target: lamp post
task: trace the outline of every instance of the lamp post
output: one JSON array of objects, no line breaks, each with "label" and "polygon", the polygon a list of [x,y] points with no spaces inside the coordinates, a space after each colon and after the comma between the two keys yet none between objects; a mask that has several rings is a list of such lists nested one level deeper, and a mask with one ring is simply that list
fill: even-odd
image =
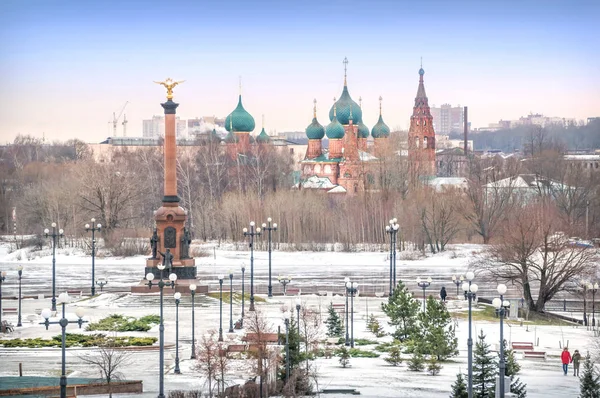
[{"label": "lamp post", "polygon": [[592,310],[592,327],[594,327],[596,326],[595,317],[595,295],[598,290],[599,285],[598,284],[597,282],[593,284],[590,283],[589,289],[591,290],[593,299],[592,302],[593,309]]},{"label": "lamp post", "polygon": [[389,225],[386,226],[386,233],[390,235],[390,278],[389,285],[390,283],[389,295],[391,296],[396,285],[396,237],[399,229],[399,225],[397,223],[397,218],[389,219]]},{"label": "lamp post", "polygon": [[56,301],[55,288],[56,284],[55,269],[56,261],[55,256],[57,240],[64,235],[63,229],[56,230],[57,224],[55,223],[51,223],[52,230],[52,234],[48,228],[45,229],[44,232],[46,238],[51,237],[53,245],[52,246],[52,301],[51,299],[52,305],[51,310],[56,312]]},{"label": "lamp post", "polygon": [[241,318],[240,325],[243,329],[243,324],[245,313],[245,266],[243,263],[241,267],[242,277],[242,303]]},{"label": "lamp post", "polygon": [[426,310],[426,288],[430,286],[432,282],[432,278],[428,276],[427,280],[423,280],[422,281],[420,277],[417,277],[416,281],[418,285],[423,291],[423,312],[427,311]]},{"label": "lamp post", "polygon": [[[21,305],[22,295],[22,287],[21,283],[22,279],[23,266],[19,265],[17,268],[18,274],[18,318],[17,327],[21,327],[22,325]],[[1,309],[0,307],[0,311],[1,313]]]},{"label": "lamp post", "polygon": [[190,287],[191,298],[192,310],[192,314],[191,318],[192,322],[192,336],[191,355],[190,359],[195,359],[196,357],[195,344],[195,309],[194,305],[195,299],[195,294],[197,286],[194,284],[190,284],[189,289]]},{"label": "lamp post", "polygon": [[95,237],[95,232],[101,230],[101,224],[94,225],[95,221],[96,221],[94,217],[91,220],[92,225],[88,224],[85,224],[85,228],[86,232],[92,231],[92,250],[91,254],[92,258],[92,264],[91,295],[95,297],[95,242],[96,244]]},{"label": "lamp post", "polygon": [[233,271],[229,270],[230,290],[230,312],[229,329],[228,333],[234,333],[233,322],[233,311],[232,306],[233,300],[232,302],[233,294],[233,287],[232,283],[233,279]]},{"label": "lamp post", "polygon": [[6,271],[2,271],[0,274],[0,331],[1,333],[2,317],[2,304],[1,306],[2,300],[2,283],[5,281],[6,277]]},{"label": "lamp post", "polygon": [[220,317],[219,330],[219,334],[218,341],[221,342],[223,341],[222,317],[222,308],[223,298],[222,294],[223,284],[224,275],[220,274],[218,276],[219,281],[220,293],[219,297],[220,297],[219,303],[220,309]]},{"label": "lamp post", "polygon": [[583,292],[583,324],[584,326],[588,326],[587,315],[587,301],[586,303],[587,295],[588,283],[585,279],[580,282],[581,284],[581,288]]},{"label": "lamp post", "polygon": [[179,355],[179,306],[181,297],[181,293],[177,292],[174,295],[175,302],[176,306],[176,348],[175,365],[174,372],[175,374],[179,374],[181,373],[179,365],[179,360],[180,362]]},{"label": "lamp post", "polygon": [[506,369],[505,371],[506,366],[504,356],[503,322],[504,317],[507,309],[510,305],[508,301],[504,301],[504,294],[506,293],[507,289],[506,285],[500,283],[497,288],[500,298],[494,298],[492,304],[496,309],[499,315],[500,319],[500,349],[499,372],[499,398],[505,398],[505,382]]},{"label": "lamp post", "polygon": [[[49,321],[53,311],[49,309],[44,309],[41,314],[45,321],[39,324],[45,325],[47,331],[50,324],[60,324],[62,331],[61,341],[62,355],[62,361],[60,383],[60,398],[67,398],[67,388],[66,365],[66,327],[71,322],[66,318],[65,307],[69,299],[68,293],[61,293],[59,296],[59,302],[62,306],[62,318],[58,321]],[[81,306],[76,309],[76,314],[78,318],[77,323],[81,329],[82,324],[87,322],[82,319],[84,315],[84,310]]]},{"label": "lamp post", "polygon": [[351,282],[349,277],[345,277],[344,279],[344,283],[345,303],[345,346],[350,346],[349,331],[349,312],[348,297],[348,293],[347,284]]},{"label": "lamp post", "polygon": [[282,275],[278,276],[278,278],[279,283],[283,286],[283,294],[285,297],[286,293],[287,285],[291,283],[292,279],[292,277],[288,276],[281,276]]},{"label": "lamp post", "polygon": [[298,325],[297,323],[298,336],[300,336],[300,318],[301,300],[299,296],[296,300],[297,321]]},{"label": "lamp post", "polygon": [[254,258],[253,254],[254,244],[254,236],[260,236],[261,232],[260,226],[255,229],[255,223],[253,220],[250,224],[250,230],[244,227],[243,232],[244,236],[250,236],[250,241],[249,246],[251,251],[250,262],[250,274],[251,278],[250,295],[250,304],[249,311],[255,311],[254,304],[254,287],[253,283],[254,267]]},{"label": "lamp post", "polygon": [[464,280],[464,276],[461,275],[458,279],[454,274],[452,277],[452,281],[456,286],[456,291],[457,297],[459,294],[459,287],[463,284]]},{"label": "lamp post", "polygon": [[468,301],[468,372],[468,398],[473,398],[473,380],[472,357],[472,348],[473,344],[472,337],[472,301],[476,298],[476,294],[478,290],[478,285],[471,282],[474,278],[474,273],[470,271],[466,273],[466,282],[464,282],[462,286],[464,293],[465,297]]},{"label": "lamp post", "polygon": [[160,271],[160,280],[157,282],[153,282],[154,274],[151,272],[146,275],[147,282],[147,286],[151,289],[153,285],[157,285],[160,292],[160,312],[159,335],[159,393],[158,398],[164,398],[164,335],[163,308],[163,290],[166,285],[174,289],[177,278],[177,274],[173,273],[170,274],[168,280],[163,280],[163,273],[165,266],[158,263],[157,267]]},{"label": "lamp post", "polygon": [[99,287],[100,285],[101,292],[103,291],[103,287],[108,283],[108,279],[105,277],[99,277],[96,281],[96,283]]},{"label": "lamp post", "polygon": [[271,224],[272,218],[268,216],[267,223],[262,224],[263,231],[268,231],[268,262],[269,270],[268,293],[268,297],[271,298],[272,296],[271,269],[272,245],[272,231],[277,231],[277,223]]},{"label": "lamp post", "polygon": [[290,321],[289,319],[290,315],[288,311],[285,311],[284,315],[285,319],[284,320],[285,324],[286,336],[286,373],[285,378],[286,384],[288,383],[290,372],[290,367],[289,346],[289,329]]},{"label": "lamp post", "polygon": [[353,322],[354,311],[353,308],[354,297],[357,292],[358,284],[357,282],[352,282],[348,281],[347,283],[346,281],[346,286],[347,294],[349,294],[351,298],[350,325],[351,329],[350,340],[350,348],[354,348]]}]

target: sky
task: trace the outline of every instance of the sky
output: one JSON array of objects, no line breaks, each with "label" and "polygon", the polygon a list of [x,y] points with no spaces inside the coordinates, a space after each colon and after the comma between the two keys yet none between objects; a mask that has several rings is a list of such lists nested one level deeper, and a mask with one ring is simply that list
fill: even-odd
[{"label": "sky", "polygon": [[[175,88],[178,115],[183,119],[213,115],[225,117],[236,107],[241,75],[243,105],[255,117],[258,134],[263,114],[267,132],[302,131],[311,122],[313,99],[317,99],[317,116],[324,126],[334,97],[339,97],[343,87],[344,57],[348,58],[348,87],[353,100],[363,99],[363,122],[370,128],[377,122],[380,94],[383,98],[383,118],[390,127],[407,129],[418,84],[418,72],[422,56],[426,89],[430,105],[450,104],[468,106],[471,125],[477,128],[502,119],[509,120],[532,113],[580,119],[600,115],[600,1],[456,0],[287,1],[281,0],[236,1],[140,1],[2,0],[0,8],[0,143],[11,142],[18,133],[54,140],[78,139],[96,143],[112,135],[112,112],[119,113],[126,101],[127,136],[141,136],[143,119],[162,114],[166,90],[152,82],[170,77],[186,82]],[[123,135],[120,123],[116,135]]]}]

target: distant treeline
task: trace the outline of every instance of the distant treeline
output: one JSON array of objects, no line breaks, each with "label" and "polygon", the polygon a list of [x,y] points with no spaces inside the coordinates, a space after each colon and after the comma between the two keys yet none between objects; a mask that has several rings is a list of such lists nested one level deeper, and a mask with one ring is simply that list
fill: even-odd
[{"label": "distant treeline", "polygon": [[[474,142],[475,150],[500,150],[504,152],[511,152],[527,150],[528,144],[532,141],[532,137],[537,137],[541,134],[544,134],[546,142],[561,146],[566,150],[587,150],[600,148],[600,121],[596,120],[589,123],[585,126],[572,126],[564,127],[555,125],[542,128],[538,126],[521,126],[517,128],[509,129],[504,129],[492,132],[486,132],[472,133],[470,137]],[[457,133],[451,135],[451,138],[458,139],[462,139],[462,134]]]}]

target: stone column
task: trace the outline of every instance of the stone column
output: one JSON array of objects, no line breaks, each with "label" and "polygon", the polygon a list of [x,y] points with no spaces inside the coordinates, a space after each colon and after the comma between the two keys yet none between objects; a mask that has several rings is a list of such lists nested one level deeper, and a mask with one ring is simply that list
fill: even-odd
[{"label": "stone column", "polygon": [[167,206],[178,203],[179,199],[177,193],[176,160],[176,108],[180,105],[170,100],[161,104],[164,109],[165,117],[164,157],[164,191],[163,204]]}]

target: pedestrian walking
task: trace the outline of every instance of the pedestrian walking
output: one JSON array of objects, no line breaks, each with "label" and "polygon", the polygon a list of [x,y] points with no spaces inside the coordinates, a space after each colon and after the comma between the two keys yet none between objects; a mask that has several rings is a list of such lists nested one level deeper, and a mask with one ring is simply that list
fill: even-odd
[{"label": "pedestrian walking", "polygon": [[571,360],[571,362],[573,365],[574,372],[574,376],[579,376],[579,368],[581,357],[581,356],[578,350],[575,350]]},{"label": "pedestrian walking", "polygon": [[446,301],[447,293],[445,287],[442,287],[440,293],[440,297],[442,302],[444,302]]},{"label": "pedestrian walking", "polygon": [[568,347],[564,347],[561,357],[563,368],[564,375],[568,375],[568,366],[572,359],[571,356],[570,352],[568,351]]}]

